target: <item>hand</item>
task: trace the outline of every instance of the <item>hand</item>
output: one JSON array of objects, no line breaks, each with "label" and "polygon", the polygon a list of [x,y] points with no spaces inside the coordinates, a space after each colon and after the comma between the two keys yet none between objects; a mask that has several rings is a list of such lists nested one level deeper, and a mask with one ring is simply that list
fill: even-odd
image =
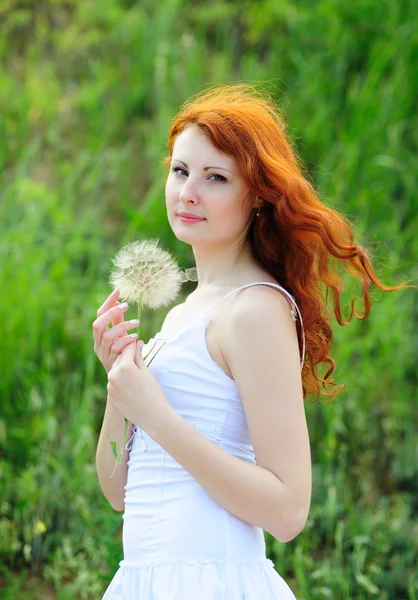
[{"label": "hand", "polygon": [[[136,338],[127,334],[127,330],[131,329],[137,326],[132,324],[131,321],[124,322],[124,313],[128,308],[127,304],[124,305],[117,301],[120,293],[117,288],[108,297],[97,312],[97,318],[93,323],[94,351],[108,374],[117,357],[126,346],[136,341]],[[113,326],[109,329],[109,324]]]},{"label": "hand", "polygon": [[116,359],[108,375],[108,383],[107,387],[108,399],[128,421],[139,426],[150,435],[153,429],[158,425],[161,420],[173,410],[167,399],[163,390],[158,382],[143,360],[141,342],[136,342],[125,347]]}]

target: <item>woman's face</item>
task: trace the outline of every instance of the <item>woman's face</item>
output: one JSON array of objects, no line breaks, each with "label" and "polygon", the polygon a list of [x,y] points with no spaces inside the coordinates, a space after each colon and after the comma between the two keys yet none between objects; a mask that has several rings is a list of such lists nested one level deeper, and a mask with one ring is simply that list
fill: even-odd
[{"label": "woman's face", "polygon": [[[242,178],[237,162],[233,156],[224,154],[215,148],[203,132],[196,126],[188,126],[175,140],[170,168],[165,187],[167,212],[170,225],[177,238],[195,246],[238,241],[245,237],[248,228],[251,209],[244,201],[250,191]],[[191,224],[181,221],[177,213],[182,211],[190,212],[206,220]]]}]

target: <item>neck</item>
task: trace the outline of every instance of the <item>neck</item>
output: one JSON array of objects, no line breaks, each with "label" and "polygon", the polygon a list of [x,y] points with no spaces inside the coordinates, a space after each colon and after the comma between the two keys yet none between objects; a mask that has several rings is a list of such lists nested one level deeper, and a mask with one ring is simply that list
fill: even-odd
[{"label": "neck", "polygon": [[209,293],[231,288],[236,283],[238,284],[255,273],[260,271],[261,266],[257,263],[247,247],[239,252],[230,251],[214,252],[204,252],[200,250],[194,250],[197,274],[197,286],[195,291],[198,293]]}]

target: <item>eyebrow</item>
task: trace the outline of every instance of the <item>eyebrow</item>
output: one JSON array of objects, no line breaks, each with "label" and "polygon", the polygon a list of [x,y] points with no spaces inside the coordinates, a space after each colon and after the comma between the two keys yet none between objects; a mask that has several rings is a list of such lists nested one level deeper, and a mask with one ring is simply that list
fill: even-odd
[{"label": "eyebrow", "polygon": [[[233,172],[228,169],[222,167],[216,166],[207,166],[203,168],[203,171],[207,171],[207,170],[212,168],[217,169],[225,170],[231,172],[233,175]],[[187,169],[188,167],[188,166],[185,162],[178,159],[173,158],[173,160],[177,160],[177,161],[182,163]]]}]

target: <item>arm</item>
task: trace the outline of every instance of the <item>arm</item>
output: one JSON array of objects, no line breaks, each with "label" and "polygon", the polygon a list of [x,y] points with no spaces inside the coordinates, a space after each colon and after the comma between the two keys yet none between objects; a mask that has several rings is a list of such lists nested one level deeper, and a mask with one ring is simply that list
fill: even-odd
[{"label": "arm", "polygon": [[236,307],[231,315],[222,350],[240,391],[258,464],[251,464],[228,453],[209,440],[174,412],[166,415],[163,422],[155,424],[150,435],[202,485],[214,500],[235,516],[268,532],[282,542],[289,541],[301,532],[308,517],[311,494],[311,465],[309,441],[303,402],[297,337],[294,324],[290,317],[287,300],[274,290],[264,288],[250,291]]},{"label": "arm", "polygon": [[[127,480],[127,474],[128,468],[127,463],[129,456],[129,452],[125,449],[120,463],[117,467],[112,477],[111,476],[115,466],[115,459],[112,452],[110,441],[116,441],[117,450],[121,446],[125,426],[125,422],[124,418],[118,410],[111,404],[107,402],[102,426],[97,447],[96,456],[96,468],[99,481],[102,491],[105,497],[116,511],[124,511],[124,503],[125,487]],[[133,432],[133,425],[129,423],[126,440],[129,440]]]},{"label": "arm", "polygon": [[[113,406],[107,402],[102,426],[98,442],[96,453],[96,469],[100,486],[105,497],[116,511],[123,511],[125,506],[124,501],[128,469],[127,462],[129,458],[129,451],[125,449],[120,463],[117,467],[112,477],[110,477],[115,467],[115,459],[112,452],[110,441],[115,441],[118,451],[121,445],[125,426],[125,421],[123,415]],[[162,328],[174,318],[180,305],[172,308],[166,315]],[[129,423],[127,433],[127,440],[129,440],[133,432],[133,424]]]}]

